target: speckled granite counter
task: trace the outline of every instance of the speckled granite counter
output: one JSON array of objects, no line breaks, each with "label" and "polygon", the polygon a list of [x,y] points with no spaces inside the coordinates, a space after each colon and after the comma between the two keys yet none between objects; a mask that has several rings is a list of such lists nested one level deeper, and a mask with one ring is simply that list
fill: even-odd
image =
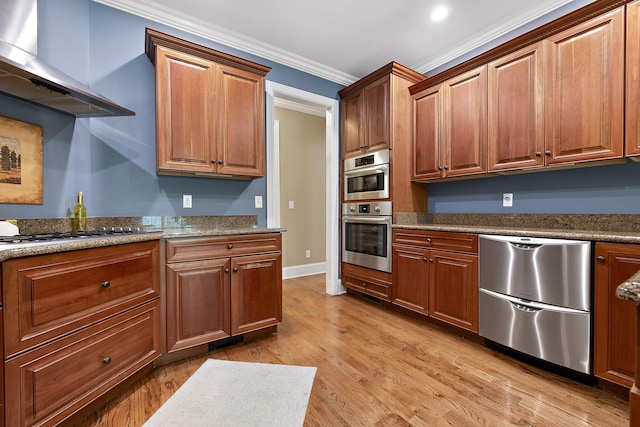
[{"label": "speckled granite counter", "polygon": [[[285,232],[284,228],[257,227],[257,216],[205,216],[203,217],[130,217],[88,218],[88,229],[97,229],[104,227],[139,227],[143,231],[139,233],[129,233],[106,236],[10,245],[0,247],[0,262],[7,259],[101,247],[152,240],[194,237],[221,236]],[[26,234],[60,232],[68,232],[71,228],[70,219],[61,219],[37,220],[18,220],[18,224],[21,234]]]}]

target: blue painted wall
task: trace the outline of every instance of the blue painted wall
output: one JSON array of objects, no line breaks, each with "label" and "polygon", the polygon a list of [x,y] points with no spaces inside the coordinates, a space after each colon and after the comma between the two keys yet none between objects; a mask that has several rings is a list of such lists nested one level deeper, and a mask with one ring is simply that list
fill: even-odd
[{"label": "blue painted wall", "polygon": [[[432,213],[591,213],[634,214],[640,213],[640,163],[629,163],[627,164],[591,167],[580,169],[539,172],[522,175],[502,176],[429,184],[428,211]],[[503,43],[552,20],[592,2],[592,0],[575,0],[558,10],[469,53],[427,73],[427,75],[434,75]],[[507,208],[502,207],[502,194],[506,193],[514,193],[513,207]]]},{"label": "blue painted wall", "polygon": [[[154,67],[144,52],[145,27],[149,27],[273,67],[266,79],[335,99],[343,86],[284,66],[88,0],[38,1],[39,31],[38,56],[119,104],[136,112],[134,117],[76,119],[0,95],[0,115],[42,126],[44,135],[44,201],[42,205],[0,204],[0,218],[59,218],[69,216],[78,191],[83,191],[89,216],[196,215],[257,215],[260,225],[266,225],[266,209],[254,209],[254,196],[261,195],[266,199],[266,180],[258,179],[252,181],[160,176],[155,173],[155,87]],[[192,194],[194,208],[182,209],[182,194]]]}]

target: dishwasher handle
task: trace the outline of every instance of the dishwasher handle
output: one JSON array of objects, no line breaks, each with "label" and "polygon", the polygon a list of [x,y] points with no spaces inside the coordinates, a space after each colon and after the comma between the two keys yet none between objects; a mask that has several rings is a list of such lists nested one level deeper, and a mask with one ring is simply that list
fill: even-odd
[{"label": "dishwasher handle", "polygon": [[486,289],[480,288],[479,291],[494,297],[500,299],[510,302],[514,307],[522,311],[529,312],[536,312],[544,310],[565,313],[584,313],[586,311],[546,304],[506,295]]}]

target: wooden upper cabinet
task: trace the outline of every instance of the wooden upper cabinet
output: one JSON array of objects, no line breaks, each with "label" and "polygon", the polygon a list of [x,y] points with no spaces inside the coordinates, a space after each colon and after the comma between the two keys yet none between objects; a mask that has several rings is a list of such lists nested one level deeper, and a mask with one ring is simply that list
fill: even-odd
[{"label": "wooden upper cabinet", "polygon": [[363,126],[361,118],[362,102],[361,92],[357,92],[341,99],[341,135],[342,157],[344,158],[356,156],[362,153],[364,135],[362,130]]},{"label": "wooden upper cabinet", "polygon": [[488,66],[488,171],[498,171],[540,166],[544,164],[544,43],[540,42],[492,62]]},{"label": "wooden upper cabinet", "polygon": [[626,79],[626,130],[625,153],[628,156],[635,156],[640,155],[640,0],[627,4],[627,16]]},{"label": "wooden upper cabinet", "polygon": [[624,6],[548,38],[546,97],[546,147],[550,152],[546,160],[547,164],[558,164],[580,161],[615,158],[623,156],[624,86],[624,41],[625,35]]},{"label": "wooden upper cabinet", "polygon": [[483,173],[487,171],[486,165],[487,137],[487,66],[482,66],[447,81],[435,87],[429,88],[412,95],[412,108],[413,128],[412,141],[413,153],[412,180],[425,180]]},{"label": "wooden upper cabinet", "polygon": [[441,178],[444,170],[440,167],[441,161],[441,142],[442,98],[442,84],[433,88],[426,89],[418,94],[412,96],[412,176],[412,180],[424,180]]},{"label": "wooden upper cabinet", "polygon": [[264,130],[264,77],[271,68],[147,28],[146,39],[146,52],[156,68],[156,96],[157,174],[178,175],[193,175],[215,177],[253,178],[264,176],[265,139]]}]

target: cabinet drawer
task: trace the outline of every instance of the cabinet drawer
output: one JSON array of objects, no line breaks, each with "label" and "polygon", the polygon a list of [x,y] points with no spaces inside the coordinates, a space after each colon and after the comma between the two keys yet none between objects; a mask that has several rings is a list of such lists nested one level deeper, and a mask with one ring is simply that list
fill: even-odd
[{"label": "cabinet drawer", "polygon": [[62,335],[79,329],[100,320],[155,298],[159,297],[159,241],[152,241],[17,259],[3,263],[4,302],[5,312],[5,356],[8,357]]},{"label": "cabinet drawer", "polygon": [[183,238],[166,241],[166,263],[207,259],[264,253],[281,251],[281,233],[265,234],[215,237]]},{"label": "cabinet drawer", "polygon": [[6,426],[19,426],[45,423],[51,425],[59,423],[108,390],[150,363],[160,355],[160,299],[156,300],[104,321],[76,333],[5,362],[6,393],[13,397],[7,401]]},{"label": "cabinet drawer", "polygon": [[420,230],[415,229],[394,229],[392,232],[392,240],[393,244],[422,247],[432,249],[447,250],[451,251],[473,253],[477,254],[478,248],[477,235],[473,234]]},{"label": "cabinet drawer", "polygon": [[342,263],[342,284],[347,288],[370,295],[385,301],[391,301],[391,274],[357,266],[346,263]]}]

